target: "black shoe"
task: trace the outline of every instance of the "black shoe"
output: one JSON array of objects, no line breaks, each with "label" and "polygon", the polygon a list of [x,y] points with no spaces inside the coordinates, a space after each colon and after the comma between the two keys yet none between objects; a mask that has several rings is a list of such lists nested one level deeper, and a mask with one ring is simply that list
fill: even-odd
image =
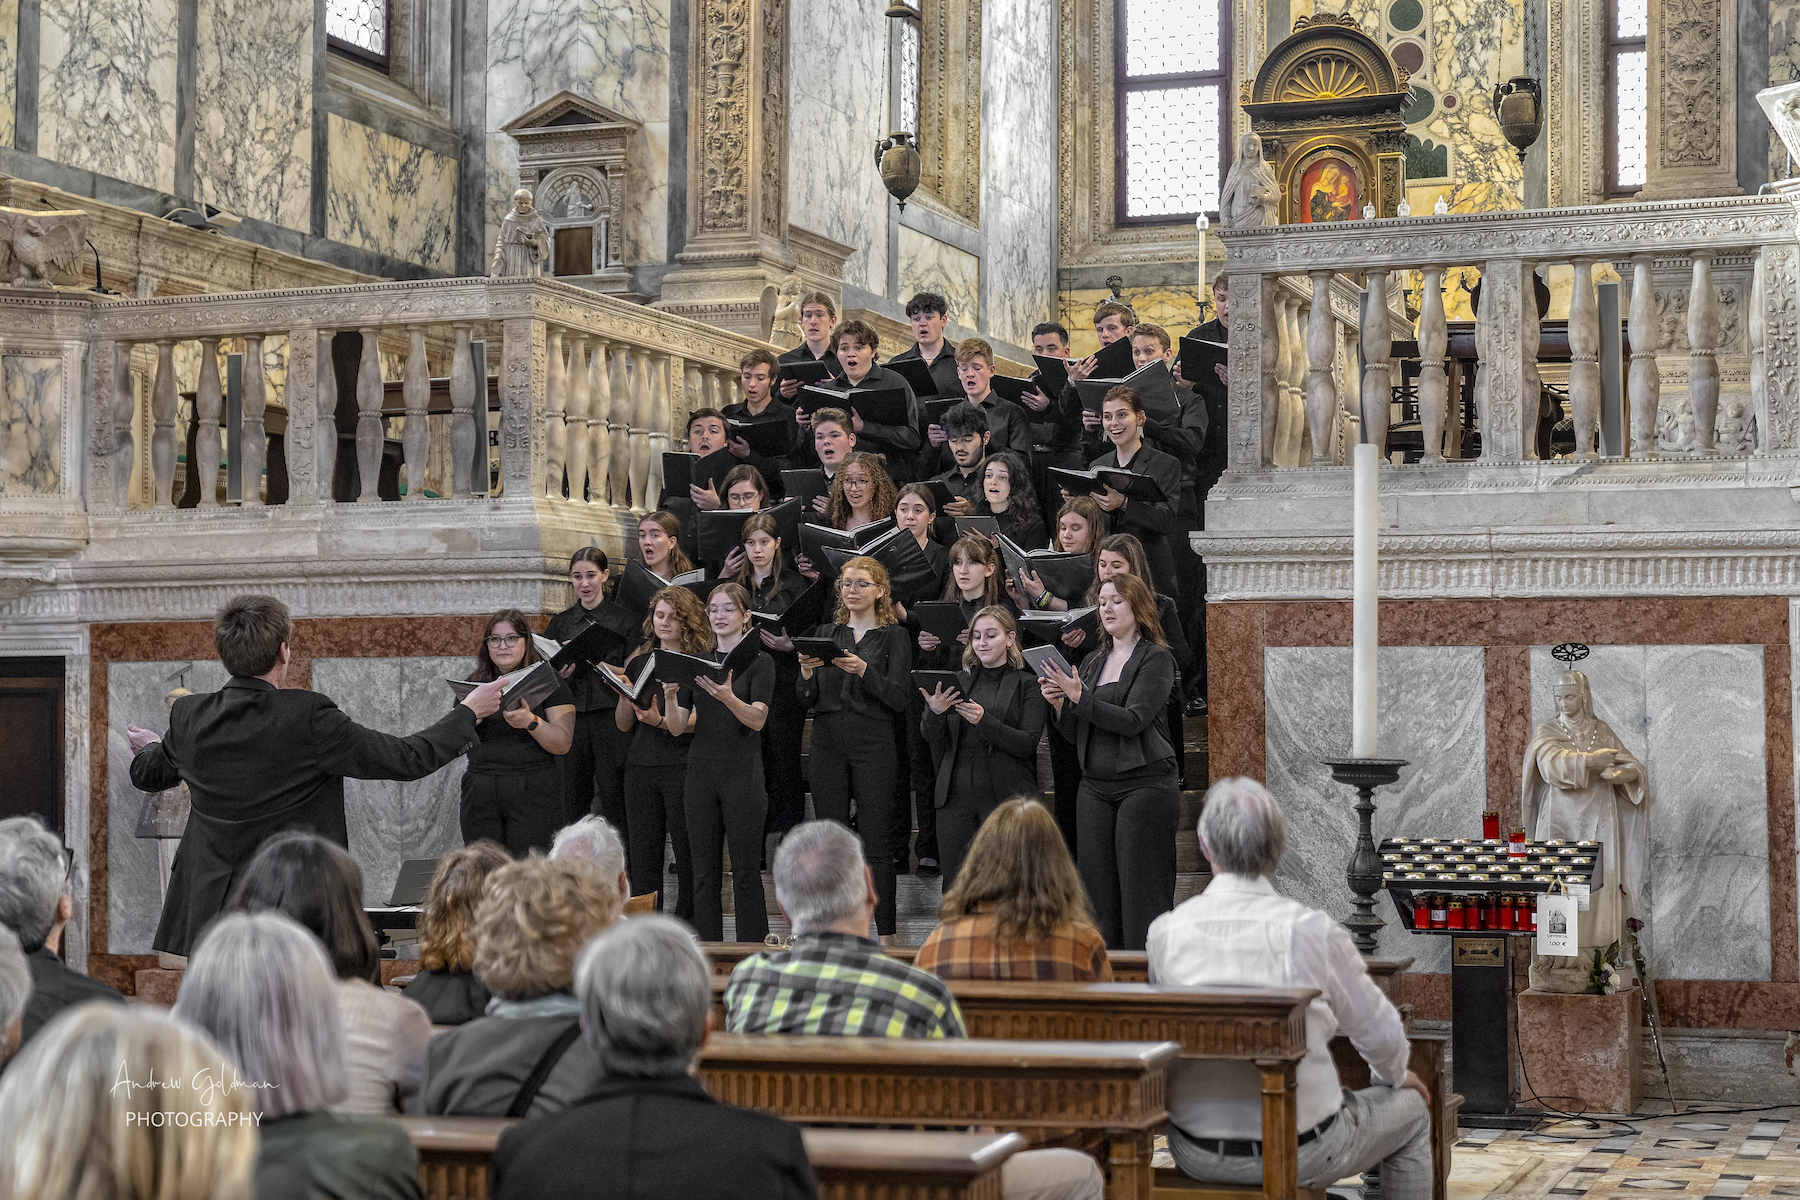
[{"label": "black shoe", "polygon": [[1196,717],[1205,715],[1208,710],[1207,702],[1204,696],[1195,696],[1188,700],[1184,708],[1184,715],[1188,717]]},{"label": "black shoe", "polygon": [[920,877],[936,877],[942,874],[940,866],[935,859],[927,858],[919,858],[917,873]]}]

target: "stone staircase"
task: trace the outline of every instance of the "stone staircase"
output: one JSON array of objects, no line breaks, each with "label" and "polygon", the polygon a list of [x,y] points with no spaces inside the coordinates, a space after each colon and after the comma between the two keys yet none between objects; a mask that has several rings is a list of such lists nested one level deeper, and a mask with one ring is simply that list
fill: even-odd
[{"label": "stone staircase", "polygon": [[[1208,748],[1205,716],[1188,718],[1183,722],[1187,788],[1183,792],[1177,840],[1177,878],[1175,900],[1177,905],[1202,889],[1209,877],[1194,834],[1208,773]],[[897,883],[897,938],[901,944],[920,945],[938,921],[937,914],[942,898],[942,878],[908,873],[900,876]],[[776,906],[772,876],[764,871],[764,885],[771,931],[786,936],[789,927]],[[736,935],[729,862],[724,882],[725,938],[732,941]],[[665,868],[665,896],[673,903],[677,888],[671,854]],[[1041,782],[1048,788],[1051,777],[1047,746],[1040,749],[1039,772]]]}]

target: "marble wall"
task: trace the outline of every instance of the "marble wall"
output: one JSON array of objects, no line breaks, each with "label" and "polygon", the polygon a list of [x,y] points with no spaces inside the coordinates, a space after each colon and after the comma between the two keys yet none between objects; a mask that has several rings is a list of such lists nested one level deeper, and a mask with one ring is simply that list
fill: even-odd
[{"label": "marble wall", "polygon": [[668,253],[669,103],[670,39],[669,0],[624,0],[599,5],[586,0],[492,0],[488,5],[487,111],[488,166],[486,247],[492,246],[518,180],[518,145],[500,128],[561,91],[568,90],[642,124],[641,134],[628,149],[628,188],[624,256],[627,264],[665,262]]},{"label": "marble wall", "polygon": [[5,401],[0,413],[0,497],[59,495],[64,490],[61,470],[64,362],[60,356],[0,355],[0,397]]},{"label": "marble wall", "polygon": [[[345,780],[345,799],[351,852],[363,871],[365,904],[386,904],[403,859],[435,857],[462,845],[458,812],[463,761],[459,759],[427,778],[411,782]],[[313,660],[313,688],[331,696],[345,713],[362,725],[395,735],[410,734],[436,721],[448,710],[453,698],[444,680],[466,678],[473,662],[467,655],[452,657],[370,658],[323,658]]]},{"label": "marble wall", "polygon": [[[1163,326],[1177,339],[1211,316],[1210,296],[1204,315],[1197,307],[1194,291],[1159,287],[1124,287],[1119,294],[1133,309],[1139,320]],[[1070,331],[1073,351],[1079,355],[1093,353],[1100,345],[1093,329],[1093,313],[1098,306],[1111,298],[1111,292],[1102,288],[1065,291],[1059,294],[1056,319]]]},{"label": "marble wall", "polygon": [[902,225],[899,231],[898,295],[905,298],[921,291],[932,291],[944,296],[948,303],[950,321],[972,328],[978,327],[982,261],[977,256]]},{"label": "marble wall", "polygon": [[1057,215],[1056,141],[1057,137],[1056,59],[1045,50],[1055,44],[1057,34],[1056,7],[1045,0],[985,0],[983,7],[983,157],[981,222],[987,237],[983,269],[987,303],[986,330],[995,337],[1029,347],[1031,328],[1054,312]]},{"label": "marble wall", "polygon": [[312,164],[314,33],[311,5],[259,3],[255,0],[208,0],[200,9],[197,32],[195,147],[196,198],[236,214],[303,231],[309,231]]},{"label": "marble wall", "polygon": [[[1354,791],[1332,781],[1320,759],[1348,754],[1350,739],[1351,650],[1333,647],[1269,647],[1264,652],[1266,715],[1266,783],[1282,805],[1288,828],[1287,850],[1274,882],[1281,892],[1342,918],[1351,913],[1351,895],[1343,875],[1357,832]],[[1379,702],[1378,739],[1381,756],[1409,760],[1397,784],[1378,792],[1375,837],[1477,830],[1486,795],[1484,652],[1480,647],[1383,647],[1378,658]],[[1387,924],[1377,937],[1382,956],[1413,956],[1415,973],[1448,971],[1448,940],[1407,934],[1385,892],[1378,895],[1376,912]]]},{"label": "marble wall", "polygon": [[790,76],[788,210],[791,223],[855,248],[845,265],[845,284],[886,296],[888,265],[887,214],[891,204],[872,159],[873,146],[890,132],[887,89],[889,24],[879,4],[837,5],[798,3],[790,5]]},{"label": "marble wall", "polygon": [[107,787],[107,944],[101,952],[113,954],[148,954],[160,915],[161,903],[157,840],[135,838],[134,833],[145,797],[131,785],[129,774],[131,755],[126,729],[127,723],[165,733],[169,717],[163,696],[179,685],[197,693],[215,691],[225,683],[228,674],[217,660],[108,663],[106,729],[94,734],[106,737]]},{"label": "marble wall", "polygon": [[13,145],[16,112],[18,63],[17,55],[18,0],[0,0],[0,147]]},{"label": "marble wall", "polygon": [[[1596,646],[1579,667],[1588,677],[1596,712],[1646,765],[1649,785],[1650,892],[1637,907],[1649,909],[1646,949],[1653,974],[1660,978],[1710,980],[1770,980],[1768,788],[1764,704],[1764,647],[1753,646]],[[1563,666],[1550,657],[1549,647],[1533,646],[1530,653],[1531,713],[1535,724],[1555,712],[1550,688]]]},{"label": "marble wall", "polygon": [[163,191],[173,190],[175,164],[178,0],[42,0],[37,154],[106,176]]},{"label": "marble wall", "polygon": [[326,200],[326,237],[446,272],[455,270],[456,193],[457,161],[330,113],[328,129],[329,179]]}]

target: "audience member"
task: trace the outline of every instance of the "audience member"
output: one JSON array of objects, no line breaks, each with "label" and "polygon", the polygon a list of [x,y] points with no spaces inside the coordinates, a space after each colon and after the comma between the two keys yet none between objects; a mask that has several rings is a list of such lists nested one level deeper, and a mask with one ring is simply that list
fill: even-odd
[{"label": "audience member", "polygon": [[489,879],[474,925],[476,972],[493,995],[486,1015],[431,1039],[421,1093],[421,1111],[431,1115],[518,1117],[562,1111],[584,1094],[601,1073],[593,1044],[579,1039],[579,1005],[571,990],[574,965],[588,939],[617,922],[623,905],[616,879],[586,862],[565,859],[553,862],[536,857],[498,869]]},{"label": "audience member", "polygon": [[915,965],[944,979],[996,979],[1077,982],[1111,981],[1112,973],[1103,938],[1089,917],[1087,895],[1054,818],[1037,799],[1021,796],[1001,802],[980,826],[940,908],[940,921],[917,952]]},{"label": "audience member", "polygon": [[0,1070],[19,1048],[22,1036],[22,1019],[32,989],[30,967],[15,935],[10,929],[0,927]]},{"label": "audience member", "polygon": [[528,1121],[503,1133],[494,1155],[493,1195],[499,1200],[532,1200],[544,1196],[581,1196],[599,1200],[655,1194],[707,1200],[752,1196],[772,1200],[799,1200],[817,1195],[815,1177],[797,1129],[775,1117],[719,1103],[693,1076],[694,1065],[711,1027],[710,966],[688,930],[672,918],[651,915],[620,924],[594,938],[581,955],[575,976],[586,1046],[599,1065],[599,1076],[577,1101],[559,1113]]},{"label": "audience member", "polygon": [[[1233,986],[1318,989],[1306,1015],[1308,1052],[1298,1068],[1299,1184],[1318,1188],[1378,1166],[1384,1199],[1429,1200],[1433,1187],[1429,1092],[1407,1068],[1410,1050],[1401,1017],[1372,980],[1346,929],[1328,915],[1277,894],[1270,881],[1285,846],[1285,823],[1278,803],[1261,784],[1240,776],[1214,783],[1206,795],[1197,831],[1201,849],[1215,873],[1207,889],[1151,924],[1147,945],[1150,976],[1161,983],[1201,987]],[[1169,1148],[1177,1165],[1192,1179],[1254,1185],[1262,1180],[1260,1085],[1255,1065],[1245,1062],[1176,1062],[1169,1079]],[[1372,1086],[1355,1092],[1342,1089],[1328,1042],[1336,1034],[1346,1035],[1369,1065]]]},{"label": "audience member", "polygon": [[[951,992],[937,976],[888,956],[866,935],[876,904],[875,883],[856,835],[834,821],[813,821],[795,828],[777,851],[774,875],[777,902],[795,932],[787,950],[759,953],[742,961],[731,974],[724,998],[726,1028],[729,1032],[938,1038],[966,1036],[962,1015]],[[1059,1149],[1018,1153],[1001,1167],[1003,1194],[1010,1200],[1101,1200],[1104,1181],[1094,1160],[1082,1152]]]},{"label": "audience member", "polygon": [[505,848],[489,840],[480,840],[447,853],[438,862],[419,921],[419,969],[402,993],[424,1008],[433,1026],[461,1025],[483,1014],[491,995],[473,971],[474,947],[471,929],[489,874],[514,860]]},{"label": "audience member", "polygon": [[61,1010],[92,1000],[124,1002],[117,990],[66,967],[57,952],[73,907],[68,885],[73,854],[36,817],[25,816],[0,820],[0,925],[11,931],[28,960],[31,977],[30,997],[23,1010],[20,1044],[26,1043]]},{"label": "audience member", "polygon": [[618,830],[602,816],[587,816],[557,832],[548,856],[551,861],[582,861],[592,864],[605,879],[613,881],[621,897],[629,899],[630,891],[625,843]]},{"label": "audience member", "polygon": [[58,1016],[11,1062],[0,1084],[0,1196],[25,1200],[250,1200],[252,1172],[258,1141],[247,1090],[161,1086],[218,1071],[222,1055],[211,1039],[162,1010],[147,1006],[88,1004]]},{"label": "audience member", "polygon": [[231,1094],[248,1097],[260,1115],[255,1194],[258,1200],[309,1200],[313,1197],[357,1197],[369,1200],[410,1200],[420,1195],[417,1153],[403,1128],[393,1120],[330,1111],[344,1100],[351,1068],[329,958],[317,938],[284,912],[228,913],[211,923],[189,960],[174,1013],[214,1038],[239,1090]]},{"label": "audience member", "polygon": [[419,1085],[431,1019],[420,1005],[380,986],[378,940],[362,907],[362,878],[357,864],[343,848],[314,834],[292,831],[273,836],[257,852],[234,887],[226,910],[254,912],[269,909],[287,913],[322,941],[337,977],[336,990],[348,1060],[345,1098],[333,1106],[337,1112],[377,1116],[399,1112]]}]

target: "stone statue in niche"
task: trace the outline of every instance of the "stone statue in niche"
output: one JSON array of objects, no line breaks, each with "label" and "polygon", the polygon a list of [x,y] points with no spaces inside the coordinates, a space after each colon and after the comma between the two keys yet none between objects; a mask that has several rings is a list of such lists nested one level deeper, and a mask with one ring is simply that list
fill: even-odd
[{"label": "stone statue in niche", "polygon": [[1261,138],[1254,134],[1245,134],[1241,140],[1239,156],[1230,168],[1220,195],[1220,210],[1223,227],[1230,229],[1272,226],[1278,223],[1277,210],[1282,192],[1273,166],[1264,160]]},{"label": "stone statue in niche", "polygon": [[1578,993],[1586,990],[1593,950],[1621,942],[1621,963],[1630,964],[1624,922],[1634,915],[1633,905],[1642,894],[1648,859],[1646,770],[1607,724],[1594,716],[1588,680],[1580,671],[1562,672],[1552,689],[1557,711],[1555,718],[1537,727],[1525,755],[1522,774],[1522,818],[1527,833],[1535,842],[1592,840],[1602,843],[1602,882],[1592,888],[1588,911],[1580,914],[1578,944],[1581,956],[1534,956],[1530,969],[1530,986],[1543,992]]},{"label": "stone statue in niche", "polygon": [[539,275],[551,252],[550,240],[544,217],[535,209],[531,191],[522,187],[513,194],[513,209],[504,217],[490,268],[491,278],[524,277]]},{"label": "stone statue in niche", "polygon": [[12,286],[51,287],[50,270],[54,268],[70,274],[76,270],[86,235],[87,214],[81,210],[29,210],[0,206],[0,277],[8,280]]},{"label": "stone statue in niche", "polygon": [[797,273],[790,273],[783,281],[777,297],[769,341],[785,349],[790,349],[800,344],[802,337],[800,321],[800,299],[802,291],[802,283]]}]

